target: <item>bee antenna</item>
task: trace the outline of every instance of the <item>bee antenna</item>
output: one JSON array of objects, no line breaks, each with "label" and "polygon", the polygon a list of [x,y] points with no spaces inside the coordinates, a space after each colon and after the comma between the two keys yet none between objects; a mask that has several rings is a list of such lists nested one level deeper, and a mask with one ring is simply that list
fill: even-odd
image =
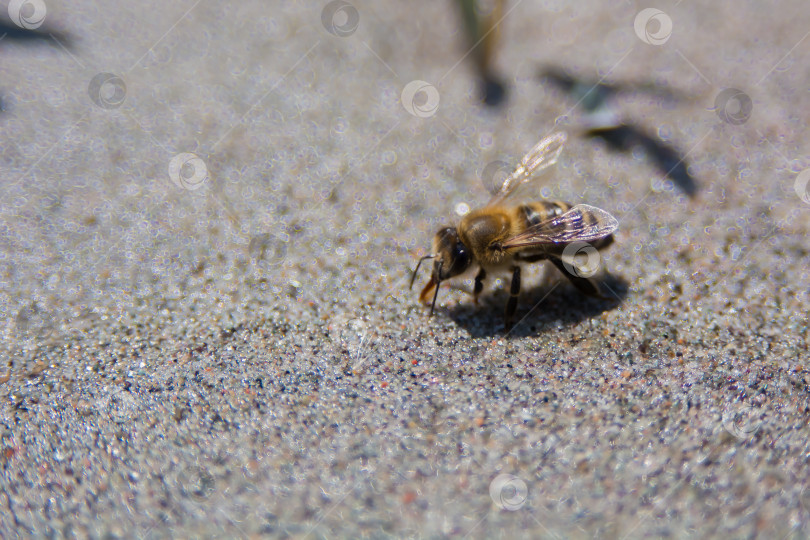
[{"label": "bee antenna", "polygon": [[433,300],[431,306],[430,316],[432,317],[434,310],[441,282],[438,278],[441,274],[441,268],[443,263],[441,260],[438,265],[437,272],[436,271],[437,280]]},{"label": "bee antenna", "polygon": [[434,254],[430,254],[425,256],[421,258],[420,259],[417,265],[417,266],[413,272],[412,277],[410,283],[409,289],[412,289],[413,284],[415,280],[417,273],[423,261],[427,259],[431,259],[436,257],[436,255]]}]

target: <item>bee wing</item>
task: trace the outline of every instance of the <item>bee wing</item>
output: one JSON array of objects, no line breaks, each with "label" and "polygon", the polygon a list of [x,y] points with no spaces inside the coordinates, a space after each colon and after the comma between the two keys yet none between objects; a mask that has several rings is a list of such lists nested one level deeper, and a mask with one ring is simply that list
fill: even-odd
[{"label": "bee wing", "polygon": [[618,228],[618,221],[609,213],[601,209],[589,205],[581,204],[573,207],[565,213],[535,225],[523,232],[505,241],[501,246],[505,249],[564,243],[569,243],[577,241],[587,242],[596,240],[606,237]]},{"label": "bee wing", "polygon": [[567,137],[566,132],[558,132],[542,139],[524,156],[519,164],[511,174],[506,178],[498,191],[485,206],[493,206],[501,203],[520,186],[538,178],[538,174],[552,166],[556,161],[562,150]]}]

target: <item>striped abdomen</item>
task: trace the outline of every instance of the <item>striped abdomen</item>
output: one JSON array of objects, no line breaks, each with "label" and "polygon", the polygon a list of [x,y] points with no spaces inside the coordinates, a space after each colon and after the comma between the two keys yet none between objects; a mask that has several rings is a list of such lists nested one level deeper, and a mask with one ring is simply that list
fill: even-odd
[{"label": "striped abdomen", "polygon": [[548,220],[564,213],[573,206],[569,204],[561,201],[538,201],[519,206],[519,210],[525,221],[526,228],[529,228]]},{"label": "striped abdomen", "polygon": [[[534,227],[563,214],[572,208],[571,204],[561,201],[554,201],[545,200],[541,201],[537,201],[519,206],[518,210],[523,219],[527,228]],[[612,243],[613,239],[612,235],[588,243],[598,249],[606,247]]]}]

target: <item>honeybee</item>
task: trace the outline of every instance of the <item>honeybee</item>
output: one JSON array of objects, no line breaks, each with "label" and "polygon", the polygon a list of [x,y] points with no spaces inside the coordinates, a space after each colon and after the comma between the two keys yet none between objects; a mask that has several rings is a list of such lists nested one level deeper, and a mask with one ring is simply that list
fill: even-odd
[{"label": "honeybee", "polygon": [[540,179],[539,173],[549,171],[559,157],[567,137],[564,132],[558,132],[539,141],[525,156],[486,205],[465,215],[455,227],[444,227],[437,232],[432,243],[432,253],[421,258],[412,275],[411,289],[422,262],[427,259],[435,259],[430,280],[421,291],[419,301],[425,304],[433,291],[430,315],[434,312],[440,284],[446,280],[462,274],[471,268],[478,267],[474,283],[473,295],[476,305],[488,272],[511,271],[510,297],[507,303],[504,322],[507,331],[511,328],[520,289],[521,264],[549,260],[565,275],[580,292],[592,296],[601,296],[598,284],[579,272],[569,256],[572,247],[586,246],[595,253],[611,244],[619,222],[607,211],[585,204],[572,205],[561,201],[545,200],[521,203],[514,201],[521,189]]}]

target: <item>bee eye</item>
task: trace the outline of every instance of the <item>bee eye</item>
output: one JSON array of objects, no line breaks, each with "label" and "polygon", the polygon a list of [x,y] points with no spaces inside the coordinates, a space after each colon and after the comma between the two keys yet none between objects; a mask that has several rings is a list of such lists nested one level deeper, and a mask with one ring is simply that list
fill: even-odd
[{"label": "bee eye", "polygon": [[465,245],[458,241],[453,247],[452,252],[452,257],[451,266],[448,271],[449,275],[452,276],[457,275],[465,271],[470,264],[471,260],[470,255]]}]

